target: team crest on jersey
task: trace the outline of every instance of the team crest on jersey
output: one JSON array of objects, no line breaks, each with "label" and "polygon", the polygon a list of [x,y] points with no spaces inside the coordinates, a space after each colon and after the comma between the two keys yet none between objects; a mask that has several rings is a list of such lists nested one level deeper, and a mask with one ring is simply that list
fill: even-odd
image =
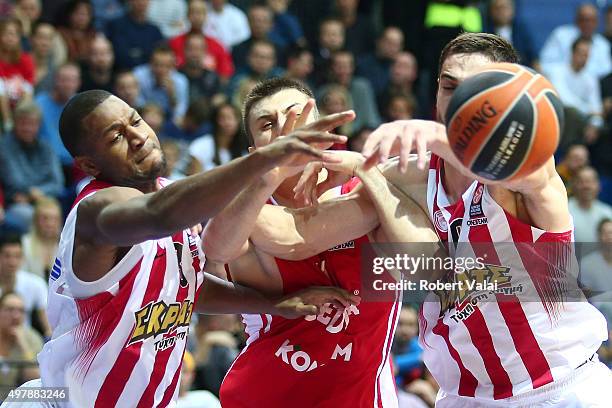
[{"label": "team crest on jersey", "polygon": [[443,232],[447,232],[448,230],[448,224],[442,212],[442,210],[437,210],[434,214],[434,224],[436,228],[437,229]]},{"label": "team crest on jersey", "polygon": [[469,213],[471,218],[476,217],[483,217],[484,215],[482,208],[482,204],[481,204],[484,187],[483,185],[479,185],[474,192],[471,204]]},{"label": "team crest on jersey", "polygon": [[[181,303],[176,303],[166,304],[164,301],[152,302],[134,313],[136,322],[131,337],[128,342],[128,345],[156,336],[171,332],[174,328],[188,327],[190,323],[194,304],[189,300],[185,300]],[[181,332],[172,337],[176,340],[176,337],[184,337],[187,332]],[[168,339],[164,339],[167,343],[168,343]],[[164,349],[161,345],[159,348]]]},{"label": "team crest on jersey", "polygon": [[329,251],[334,251],[348,249],[354,249],[355,247],[355,242],[352,240],[347,242],[336,246],[328,250]]}]

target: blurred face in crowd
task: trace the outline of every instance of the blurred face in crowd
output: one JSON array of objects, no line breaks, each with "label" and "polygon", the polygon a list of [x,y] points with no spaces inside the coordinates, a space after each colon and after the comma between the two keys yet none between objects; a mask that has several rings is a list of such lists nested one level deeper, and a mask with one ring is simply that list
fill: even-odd
[{"label": "blurred face in crowd", "polygon": [[590,203],[596,199],[600,191],[599,179],[595,170],[589,167],[585,167],[578,172],[573,183],[573,188],[576,198],[581,202],[586,203]]},{"label": "blurred face in crowd", "polygon": [[276,60],[274,47],[270,44],[266,43],[255,43],[252,47],[248,57],[248,62],[250,67],[257,75],[264,76],[275,66]]},{"label": "blurred face in crowd", "polygon": [[0,39],[2,48],[10,51],[15,50],[19,47],[20,37],[19,27],[14,22],[10,22],[5,24],[4,28],[0,34]]},{"label": "blurred face in crowd", "polygon": [[69,19],[71,28],[78,30],[86,30],[89,26],[91,22],[92,16],[92,10],[91,6],[83,1],[76,6],[71,15]]},{"label": "blurred face in crowd", "polygon": [[14,276],[22,265],[23,261],[23,253],[21,244],[13,243],[5,243],[0,249],[0,274],[7,276]]},{"label": "blurred face in crowd", "polygon": [[404,43],[404,36],[402,31],[395,27],[388,27],[384,32],[382,37],[378,41],[378,53],[382,58],[392,59],[396,58],[398,54],[402,51]]},{"label": "blurred face in crowd", "polygon": [[45,239],[57,239],[60,235],[62,219],[61,214],[61,209],[56,205],[48,204],[36,208],[34,221],[36,228],[36,230],[41,237]]},{"label": "blurred face in crowd", "polygon": [[146,18],[146,14],[149,6],[149,0],[129,0],[129,6],[130,14],[137,19],[142,19]]},{"label": "blurred face in crowd", "polygon": [[3,297],[2,302],[0,305],[0,328],[5,329],[10,329],[19,327],[24,323],[25,317],[25,306],[24,302],[19,295],[12,293]]},{"label": "blurred face in crowd", "polygon": [[396,339],[404,343],[406,343],[418,335],[418,324],[417,315],[414,309],[410,307],[402,307],[399,318],[398,323],[397,330],[395,335]]},{"label": "blurred face in crowd", "polygon": [[150,126],[153,131],[157,133],[161,132],[163,124],[164,118],[164,112],[159,108],[155,106],[147,109],[142,112],[142,119]]},{"label": "blurred face in crowd", "polygon": [[[309,96],[296,89],[282,89],[276,93],[265,98],[254,104],[247,119],[247,125],[254,140],[255,147],[261,147],[267,145],[279,136],[290,109],[295,108],[299,114],[309,99]],[[316,114],[313,109],[304,123],[309,124],[316,120]]]},{"label": "blurred face in crowd", "polygon": [[178,144],[174,141],[169,139],[161,142],[161,148],[164,154],[166,161],[166,171],[167,175],[170,175],[179,160],[180,156],[180,150]]},{"label": "blurred face in crowd", "polygon": [[313,69],[313,57],[310,52],[305,50],[299,56],[289,59],[288,64],[288,70],[292,76],[300,80],[304,80],[312,73]]},{"label": "blurred face in crowd", "polygon": [[390,120],[405,120],[412,119],[413,115],[413,108],[412,104],[408,98],[401,96],[394,96],[390,101],[388,107],[387,113]]},{"label": "blurred face in crowd", "polygon": [[602,224],[600,228],[599,234],[599,238],[600,242],[607,244],[612,244],[612,221],[607,221]]},{"label": "blurred face in crowd", "polygon": [[267,0],[267,4],[275,13],[280,14],[284,13],[287,9],[289,5],[289,0]]},{"label": "blurred face in crowd", "polygon": [[590,54],[591,44],[586,41],[580,41],[572,52],[571,65],[575,71],[581,71],[585,67],[588,60]]},{"label": "blurred face in crowd", "polygon": [[139,93],[139,86],[136,77],[130,72],[126,72],[118,75],[115,81],[115,94],[121,99],[127,103],[135,106]]},{"label": "blurred face in crowd", "polygon": [[117,97],[111,96],[99,105],[88,115],[82,121],[81,127],[88,130],[88,139],[83,142],[87,145],[87,155],[77,156],[77,161],[86,172],[90,175],[104,179],[119,185],[138,187],[144,185],[150,185],[164,170],[164,160],[159,141],[155,133],[133,108]]},{"label": "blurred face in crowd", "polygon": [[205,55],[206,43],[203,35],[189,35],[185,41],[184,52],[185,64],[189,66],[196,67],[203,67],[203,63]]},{"label": "blurred face in crowd", "polygon": [[355,13],[359,4],[359,0],[336,0],[336,5],[339,11],[343,14],[351,14]]},{"label": "blurred face in crowd", "polygon": [[578,10],[576,17],[576,24],[580,31],[582,36],[589,38],[597,31],[598,21],[598,10],[594,5],[586,4],[581,6]]},{"label": "blurred face in crowd", "polygon": [[67,102],[72,96],[74,96],[80,87],[81,83],[80,71],[78,67],[73,65],[67,65],[60,67],[55,76],[55,87],[56,99],[63,102]]},{"label": "blurred face in crowd", "polygon": [[169,77],[175,65],[174,59],[174,55],[170,52],[165,51],[161,52],[158,51],[153,53],[151,60],[151,71],[154,77],[158,83]]},{"label": "blurred face in crowd", "polygon": [[42,23],[37,26],[35,31],[32,35],[31,39],[33,51],[36,55],[42,56],[44,57],[50,55],[54,34],[55,36],[55,30],[52,25],[46,23]]},{"label": "blurred face in crowd", "polygon": [[259,39],[266,39],[268,34],[273,26],[273,18],[272,11],[268,7],[264,6],[254,6],[249,9],[248,18],[251,31],[252,38]]},{"label": "blurred face in crowd", "polygon": [[354,62],[352,54],[345,52],[335,54],[332,58],[331,70],[334,79],[340,84],[345,86],[349,86],[351,82],[353,77],[354,67]]},{"label": "blurred face in crowd", "polygon": [[449,102],[456,88],[460,84],[467,78],[478,72],[482,66],[493,63],[493,61],[485,55],[477,53],[465,54],[451,54],[443,61],[440,72],[440,76],[438,80],[438,84],[436,106],[438,121],[443,122],[445,117]]},{"label": "blurred face in crowd", "polygon": [[26,144],[32,144],[37,140],[40,127],[40,116],[35,113],[23,113],[15,116],[14,130],[14,134],[17,139],[22,142]]},{"label": "blurred face in crowd", "polygon": [[211,4],[215,10],[220,11],[223,9],[226,2],[226,0],[211,0]]},{"label": "blurred face in crowd", "polygon": [[16,5],[20,12],[28,18],[32,22],[37,21],[41,14],[41,5],[39,0],[21,0],[16,3]]},{"label": "blurred face in crowd", "polygon": [[323,110],[326,114],[330,114],[339,113],[345,111],[349,109],[349,104],[347,98],[347,93],[341,90],[341,88],[337,88],[335,89],[329,90],[327,94],[323,98]]},{"label": "blurred face in crowd", "polygon": [[571,172],[575,172],[579,169],[587,165],[589,160],[589,156],[588,151],[586,147],[582,145],[572,145],[568,150],[566,154],[565,163],[567,167]]},{"label": "blurred face in crowd", "polygon": [[334,20],[324,22],[321,26],[320,31],[319,41],[322,48],[327,49],[331,51],[335,51],[341,49],[344,45],[345,39],[345,35],[344,28],[341,22]]},{"label": "blurred face in crowd", "polygon": [[105,37],[101,36],[97,36],[92,42],[90,46],[90,63],[93,69],[98,69],[104,71],[111,70],[114,62],[114,56],[113,52],[112,45]]},{"label": "blurred face in crowd", "polygon": [[217,124],[217,128],[222,134],[229,135],[234,135],[238,132],[240,124],[238,115],[235,109],[230,105],[223,105],[219,110],[216,118]]},{"label": "blurred face in crowd", "polygon": [[190,23],[192,29],[200,31],[203,27],[206,21],[206,3],[201,0],[193,0],[189,2],[188,11],[188,19]]},{"label": "blurred face in crowd", "polygon": [[495,26],[500,27],[511,25],[514,18],[515,13],[513,0],[492,0],[490,7],[490,14],[492,22]]},{"label": "blurred face in crowd", "polygon": [[411,53],[405,52],[401,52],[396,57],[391,67],[390,74],[390,79],[392,83],[400,86],[408,83],[412,84],[416,80],[417,74],[417,65],[416,58]]}]

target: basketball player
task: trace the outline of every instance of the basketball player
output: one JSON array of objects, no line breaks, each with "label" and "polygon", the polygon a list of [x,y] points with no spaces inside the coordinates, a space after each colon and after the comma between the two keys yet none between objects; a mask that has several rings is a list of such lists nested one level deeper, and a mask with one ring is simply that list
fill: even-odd
[{"label": "basketball player", "polygon": [[[385,124],[372,133],[364,147],[364,154],[369,158],[364,168],[399,154],[399,165],[385,171],[386,178],[395,184],[426,182],[427,189],[412,197],[428,212],[440,239],[454,249],[460,243],[475,256],[483,255],[488,258],[485,269],[469,276],[485,281],[505,281],[506,292],[474,292],[465,299],[443,292],[438,300],[432,292],[420,311],[420,335],[426,365],[440,385],[437,403],[438,407],[528,406],[565,407],[608,406],[612,396],[612,376],[609,369],[598,361],[596,351],[607,336],[605,319],[596,309],[582,299],[563,302],[565,296],[555,284],[572,285],[570,276],[554,281],[556,270],[552,269],[534,244],[543,245],[564,255],[571,245],[573,228],[563,184],[555,170],[553,157],[544,166],[528,176],[512,182],[492,182],[478,179],[458,163],[449,146],[444,125],[438,122],[411,120]],[[437,105],[438,118],[443,118],[454,89],[482,66],[494,62],[518,62],[517,54],[509,43],[497,36],[479,33],[466,33],[451,41],[441,53]],[[282,208],[265,205],[257,221],[253,242],[275,242],[266,250],[277,257],[291,257],[294,251],[308,257],[310,242],[300,242],[290,237],[306,227],[305,221]],[[307,222],[324,226],[308,240],[326,239],[335,243],[343,242],[348,236],[334,218],[341,212],[344,220],[357,223],[368,215],[356,214],[354,208],[360,201],[348,199],[328,202],[326,206],[315,209]],[[528,243],[528,252],[501,247],[499,243]],[[416,149],[418,160],[409,154]],[[356,167],[357,174],[366,170]]]},{"label": "basketball player", "polygon": [[[147,407],[172,405],[177,397],[181,361],[193,312],[220,313],[250,312],[276,314],[293,317],[316,313],[322,305],[330,302],[347,306],[356,303],[355,297],[337,288],[314,288],[286,298],[262,296],[252,290],[222,281],[203,272],[204,256],[201,252],[199,238],[189,227],[216,214],[247,183],[254,181],[271,168],[327,157],[310,144],[342,142],[345,138],[316,131],[316,124],[307,132],[297,132],[252,154],[211,171],[169,184],[158,176],[163,172],[164,160],[157,137],[135,110],[118,98],[105,91],[95,90],[79,94],[70,100],[62,113],[59,126],[63,142],[81,169],[95,178],[78,196],[62,231],[57,257],[50,278],[48,314],[54,334],[39,355],[41,381],[34,385],[49,387],[68,387],[71,407]],[[325,125],[343,122],[342,115],[324,118]]]},{"label": "basketball player", "polygon": [[[316,315],[292,321],[268,315],[243,315],[248,337],[247,346],[233,364],[225,378],[220,391],[220,399],[224,407],[287,407],[355,407],[368,406],[397,407],[397,399],[389,357],[391,343],[401,305],[400,293],[395,293],[387,302],[365,302],[342,311],[330,303]],[[234,281],[265,293],[277,295],[313,285],[335,285],[357,294],[361,285],[360,264],[362,247],[372,240],[385,240],[383,228],[379,228],[376,210],[369,200],[364,204],[372,208],[363,230],[353,231],[351,224],[343,224],[349,237],[341,246],[326,245],[327,239],[309,240],[316,232],[312,229],[302,230],[303,238],[313,250],[313,256],[299,262],[277,259],[266,253],[266,247],[274,244],[251,245],[249,239],[261,207],[267,202],[283,204],[307,219],[310,208],[302,209],[293,191],[302,168],[273,169],[246,189],[224,210],[207,224],[203,239],[209,261],[228,262],[228,271]],[[296,81],[279,78],[261,82],[247,95],[244,113],[244,124],[256,151],[295,128],[309,129],[317,114],[311,91]],[[411,220],[429,232],[429,240],[437,240],[425,214],[412,214],[415,209],[391,193],[383,176],[375,168],[369,177],[363,177],[364,183],[375,186],[379,203],[385,203],[384,211],[393,219],[396,211],[411,214]],[[414,225],[403,224],[400,233],[410,235]],[[358,186],[350,195],[366,194]],[[422,241],[428,239],[417,232],[411,233]],[[344,185],[341,192],[348,192],[353,185]],[[408,241],[410,237],[403,235],[394,239]],[[312,228],[324,228],[321,224],[312,223]],[[356,205],[353,209],[360,214],[361,209]]]}]

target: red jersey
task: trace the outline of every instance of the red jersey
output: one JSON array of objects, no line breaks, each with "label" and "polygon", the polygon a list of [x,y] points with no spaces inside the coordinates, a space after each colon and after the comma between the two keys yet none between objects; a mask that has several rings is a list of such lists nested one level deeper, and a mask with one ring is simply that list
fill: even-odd
[{"label": "red jersey", "polygon": [[[216,72],[220,77],[228,79],[233,75],[235,70],[231,55],[226,50],[223,45],[213,38],[208,36],[204,36],[206,44],[206,51],[203,63],[206,69]],[[186,38],[188,34],[183,34],[169,40],[169,44],[175,53],[177,66],[179,67],[183,65],[184,61],[184,49]]]},{"label": "red jersey", "polygon": [[[390,360],[390,349],[401,306],[401,292],[396,292],[394,302],[364,302],[341,311],[328,304],[317,315],[291,320],[269,315],[243,315],[248,336],[247,345],[232,365],[221,386],[220,397],[224,407],[319,407],[397,407],[398,403]],[[284,294],[312,286],[337,286],[359,295],[361,288],[361,248],[369,242],[367,236],[362,236],[307,259],[299,261],[275,260],[282,278]],[[343,187],[343,194],[356,185],[355,181]]]}]

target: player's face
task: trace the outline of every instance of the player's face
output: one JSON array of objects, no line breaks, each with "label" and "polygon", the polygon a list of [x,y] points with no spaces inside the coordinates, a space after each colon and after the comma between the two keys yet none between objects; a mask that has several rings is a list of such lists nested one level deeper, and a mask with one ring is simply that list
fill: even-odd
[{"label": "player's face", "polygon": [[[296,89],[285,89],[263,99],[254,105],[249,115],[248,122],[249,129],[254,140],[255,147],[261,147],[267,145],[279,136],[286,119],[289,110],[295,107],[300,113],[310,97]],[[307,124],[314,122],[316,117],[313,109],[304,123]]]},{"label": "player's face", "polygon": [[88,130],[91,136],[85,147],[92,153],[85,155],[94,166],[86,169],[91,175],[108,180],[120,185],[137,186],[154,181],[161,173],[165,165],[164,159],[157,136],[151,128],[134,109],[117,97],[111,96],[83,119],[83,128]]},{"label": "player's face", "polygon": [[449,102],[456,88],[460,84],[467,78],[478,72],[484,65],[490,64],[494,61],[482,54],[453,54],[446,58],[442,65],[438,85],[436,106],[437,108],[437,120],[443,124]]}]

